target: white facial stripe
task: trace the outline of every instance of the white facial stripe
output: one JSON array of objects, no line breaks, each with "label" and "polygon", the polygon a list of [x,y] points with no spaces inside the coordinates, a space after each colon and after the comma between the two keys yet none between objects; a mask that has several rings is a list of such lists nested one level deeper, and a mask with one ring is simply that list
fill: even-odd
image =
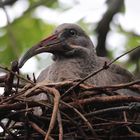
[{"label": "white facial stripe", "polygon": [[82,46],[70,44],[70,47],[73,48],[84,48]]}]

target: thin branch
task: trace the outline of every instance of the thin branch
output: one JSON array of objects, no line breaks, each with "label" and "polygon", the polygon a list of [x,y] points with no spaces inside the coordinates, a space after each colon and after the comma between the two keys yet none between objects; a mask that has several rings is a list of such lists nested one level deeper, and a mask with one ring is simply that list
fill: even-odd
[{"label": "thin branch", "polygon": [[122,89],[127,88],[131,87],[129,88],[134,87],[135,87],[136,84],[140,84],[140,80],[135,80],[137,81],[134,81],[122,84],[111,85],[103,86],[94,86],[90,85],[90,86],[85,85],[81,85],[79,86],[85,90],[89,90],[88,91],[92,90],[105,89],[111,89],[115,90],[116,88],[116,90],[124,88]]},{"label": "thin branch", "polygon": [[[92,116],[105,114],[115,112],[129,111],[138,111],[136,109],[132,108],[129,106],[121,106],[117,107],[112,107],[104,109],[99,110],[85,114],[83,115],[86,117],[91,117]],[[81,117],[76,117],[78,118],[74,118],[77,119]]]},{"label": "thin branch", "polygon": [[76,126],[76,128],[80,133],[82,137],[84,140],[88,140],[86,135],[84,131],[78,123],[73,119],[63,112],[61,110],[61,114],[65,116],[68,120],[70,120],[71,123],[75,126]]},{"label": "thin branch", "polygon": [[33,85],[35,85],[35,83],[31,82],[33,81],[28,80],[16,73],[10,70],[6,67],[0,65],[0,68],[8,72],[10,72],[20,79],[24,81]]},{"label": "thin branch", "polygon": [[127,54],[131,53],[131,52],[135,51],[135,50],[140,48],[140,46],[138,46],[124,53],[113,60],[107,65],[109,66],[119,59]]},{"label": "thin branch", "polygon": [[[14,78],[15,75],[13,73],[9,73],[8,76],[8,77],[5,81],[5,90],[4,95],[6,96],[10,95],[12,90]],[[15,61],[13,63],[12,61],[11,71],[16,72],[18,71],[18,63],[19,62]]]},{"label": "thin branch", "polygon": [[80,117],[87,125],[91,131],[94,137],[98,140],[98,137],[96,133],[95,132],[95,131],[90,123],[83,115],[84,114],[82,114],[75,108],[69,104],[64,102],[61,100],[60,103],[61,103],[68,107],[69,108],[73,109]]},{"label": "thin branch", "polygon": [[54,105],[52,115],[49,126],[47,133],[45,137],[45,140],[48,140],[48,138],[54,126],[57,114],[57,113],[59,106],[60,95],[58,91],[59,90],[57,90],[54,88],[45,87],[46,84],[44,80],[43,82],[36,84],[36,86],[35,86],[24,93],[24,96],[26,96],[30,94],[35,90],[39,88],[40,89],[45,92],[47,92],[47,93],[52,95],[54,98]]},{"label": "thin branch", "polygon": [[29,121],[30,124],[33,128],[34,129],[38,132],[44,136],[46,135],[46,132],[39,127],[38,125],[31,121]]},{"label": "thin branch", "polygon": [[[126,126],[131,135],[138,136],[140,137],[140,133],[136,132],[131,129],[131,127],[127,126]],[[128,121],[126,112],[125,111],[123,112],[124,120],[127,124]]]},{"label": "thin branch", "polygon": [[59,109],[57,113],[57,118],[59,129],[59,140],[63,140],[63,128],[61,116]]},{"label": "thin branch", "polygon": [[[102,97],[104,96],[100,97],[92,97],[87,99],[83,99],[77,100],[75,102],[71,102],[68,104],[74,107],[77,107],[77,105],[84,105],[92,103],[93,104],[109,103],[125,103],[136,102],[140,102],[140,97],[138,96],[139,97],[133,96],[118,95],[113,95],[115,96],[106,96]],[[66,106],[62,106],[62,108],[66,108]]]}]

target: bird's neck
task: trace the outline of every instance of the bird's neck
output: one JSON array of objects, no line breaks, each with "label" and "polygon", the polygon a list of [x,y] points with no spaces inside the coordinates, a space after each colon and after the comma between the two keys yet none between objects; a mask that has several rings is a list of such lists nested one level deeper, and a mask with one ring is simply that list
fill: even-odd
[{"label": "bird's neck", "polygon": [[64,53],[57,53],[53,55],[53,60],[57,62],[62,61],[66,61],[73,60],[73,59],[85,62],[86,61],[93,63],[97,64],[96,63],[97,57],[96,53],[94,49],[91,50],[87,49],[83,50],[85,49],[74,49],[74,50]]},{"label": "bird's neck", "polygon": [[74,56],[76,55],[72,56],[67,56],[59,55],[55,55],[53,59],[55,62],[55,63],[59,63],[59,64],[63,63],[67,63],[79,65],[79,67],[83,68],[87,68],[88,70],[88,66],[93,67],[97,67],[98,65],[98,58],[96,54],[94,53],[93,53],[86,55],[87,54],[82,54],[79,56]]}]

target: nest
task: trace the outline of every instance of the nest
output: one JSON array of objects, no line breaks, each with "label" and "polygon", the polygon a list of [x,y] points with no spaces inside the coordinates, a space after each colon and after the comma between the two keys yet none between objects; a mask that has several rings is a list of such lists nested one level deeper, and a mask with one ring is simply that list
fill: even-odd
[{"label": "nest", "polygon": [[[120,89],[125,89],[132,90],[140,94],[140,81],[135,81],[128,83],[116,85],[102,86],[88,85],[83,83],[85,80],[75,81],[67,81],[56,83],[48,83],[44,81],[40,83],[33,82],[24,78],[19,75],[16,70],[14,63],[11,70],[5,69],[9,71],[6,75],[0,78],[0,86],[5,88],[4,94],[0,96],[0,139],[5,140],[13,140],[17,139],[22,140],[22,139],[27,140],[64,140],[107,140],[136,139],[140,139],[140,119],[139,115],[140,111],[140,96],[127,96],[116,92]],[[42,93],[46,94],[49,98],[46,100],[41,100],[35,101],[31,98]],[[40,117],[34,114],[34,107],[40,107],[43,113]],[[14,77],[18,78],[15,83]],[[25,82],[21,84],[20,80]]]}]

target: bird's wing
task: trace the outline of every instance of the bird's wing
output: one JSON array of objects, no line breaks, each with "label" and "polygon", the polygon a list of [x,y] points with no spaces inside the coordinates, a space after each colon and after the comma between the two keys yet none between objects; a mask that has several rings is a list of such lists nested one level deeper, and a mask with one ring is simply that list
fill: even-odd
[{"label": "bird's wing", "polygon": [[[43,70],[40,74],[37,79],[37,83],[41,82],[45,80],[47,80],[48,76],[47,78],[48,74],[49,68],[48,66],[47,68]],[[31,99],[35,101],[48,100],[48,96],[44,93],[41,93],[35,96],[30,97],[33,98]],[[41,116],[43,112],[41,108],[39,107],[34,107],[34,114],[38,116]]]},{"label": "bird's wing", "polygon": [[[130,72],[123,68],[118,65],[113,64],[110,69],[112,71],[115,73],[116,77],[118,80],[121,79],[120,81],[121,83],[125,83],[133,81],[135,78]],[[132,89],[120,89],[115,91],[121,95],[134,96],[140,96],[140,93]]]},{"label": "bird's wing", "polygon": [[114,73],[115,75],[120,77],[121,75],[122,81],[127,82],[133,81],[135,79],[133,74],[132,74],[128,71],[120,66],[115,64],[114,64],[110,67],[110,71]]},{"label": "bird's wing", "polygon": [[[116,81],[118,81],[118,83],[124,83],[132,81],[135,79],[133,74],[132,74],[128,71],[122,67],[116,64],[112,64],[108,70],[110,72],[113,79],[115,78]],[[106,61],[108,64],[110,61],[110,60],[106,58],[99,58],[105,61],[101,61],[104,62]],[[103,66],[103,63],[102,64]]]},{"label": "bird's wing", "polygon": [[49,79],[48,78],[48,74],[50,67],[49,65],[47,68],[42,71],[41,72],[38,77],[37,80],[37,82],[41,82],[41,81]]},{"label": "bird's wing", "polygon": [[[112,64],[108,70],[108,72],[107,72],[112,80],[113,85],[114,84],[118,84],[130,82],[134,80],[135,78],[133,74],[132,74],[128,71],[120,66],[116,64]],[[137,96],[140,96],[140,92],[139,94],[138,92],[131,89],[120,89],[115,91],[121,95]],[[106,61],[108,63],[111,61],[106,58],[105,59],[101,58],[103,61],[104,59],[104,63]]]},{"label": "bird's wing", "polygon": [[122,78],[122,81],[127,82],[133,81],[135,79],[133,74],[128,71],[120,66],[115,64],[114,64],[110,67],[110,71],[114,73],[114,75],[115,73],[117,77],[118,76]]}]

